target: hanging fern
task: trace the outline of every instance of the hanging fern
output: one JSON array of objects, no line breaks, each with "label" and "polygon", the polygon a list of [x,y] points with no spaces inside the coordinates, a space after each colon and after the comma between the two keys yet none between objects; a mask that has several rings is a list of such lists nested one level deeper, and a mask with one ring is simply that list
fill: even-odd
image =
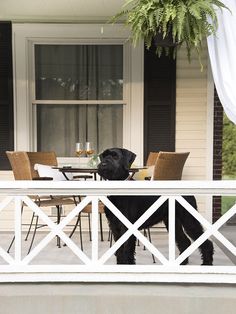
[{"label": "hanging fern", "polygon": [[125,24],[131,28],[131,38],[135,46],[141,39],[143,39],[148,49],[151,45],[153,40],[157,34],[161,33],[163,38],[171,36],[174,42],[178,44],[174,49],[167,49],[161,45],[157,45],[157,51],[159,55],[164,51],[168,54],[172,53],[175,57],[176,51],[182,44],[186,44],[188,58],[191,59],[191,54],[193,50],[196,50],[200,58],[202,42],[208,36],[215,33],[218,26],[216,11],[218,9],[228,9],[221,1],[217,0],[127,0],[122,11],[115,15],[110,21],[114,23],[121,20],[121,18],[125,19]]}]

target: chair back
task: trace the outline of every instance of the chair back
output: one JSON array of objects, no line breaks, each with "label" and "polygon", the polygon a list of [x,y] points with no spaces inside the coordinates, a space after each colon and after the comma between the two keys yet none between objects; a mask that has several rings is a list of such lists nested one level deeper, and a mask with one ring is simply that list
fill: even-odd
[{"label": "chair back", "polygon": [[178,153],[174,152],[159,152],[158,157],[156,160],[152,179],[155,180],[181,180],[184,165],[189,155],[189,152]]},{"label": "chair back", "polygon": [[39,177],[38,171],[35,170],[34,167],[35,164],[39,164],[51,166],[57,166],[58,164],[56,156],[56,153],[53,151],[49,151],[51,152],[27,152],[27,155],[29,159],[31,170],[32,175],[34,179]]},{"label": "chair back", "polygon": [[27,153],[22,151],[6,151],[6,154],[8,158],[12,168],[15,180],[32,180],[33,177],[29,160]]},{"label": "chair back", "polygon": [[154,166],[159,153],[160,152],[150,152],[147,159],[146,164],[146,166]]}]

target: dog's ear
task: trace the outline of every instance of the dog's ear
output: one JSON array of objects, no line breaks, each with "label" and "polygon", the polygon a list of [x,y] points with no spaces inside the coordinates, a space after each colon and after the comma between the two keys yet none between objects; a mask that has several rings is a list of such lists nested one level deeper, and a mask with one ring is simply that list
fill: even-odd
[{"label": "dog's ear", "polygon": [[122,148],[121,150],[125,160],[127,163],[127,168],[128,170],[134,161],[136,157],[136,154],[126,149],[124,149]]}]

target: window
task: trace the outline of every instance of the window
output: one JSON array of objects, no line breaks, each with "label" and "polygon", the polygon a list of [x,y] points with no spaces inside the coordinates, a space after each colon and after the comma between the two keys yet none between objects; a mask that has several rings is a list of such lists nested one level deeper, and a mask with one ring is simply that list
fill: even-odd
[{"label": "window", "polygon": [[[127,40],[130,31],[122,25],[74,24],[41,24],[13,23],[14,52],[13,56],[14,68],[15,93],[14,97],[15,107],[15,149],[32,151],[41,150],[55,150],[59,157],[74,156],[75,143],[79,141],[92,141],[98,153],[109,146],[122,146],[137,153],[136,164],[142,163],[143,147],[143,47],[142,43],[135,47]],[[67,162],[66,158],[59,162]]]},{"label": "window", "polygon": [[[94,147],[97,152],[101,152],[108,147],[122,147],[123,127],[123,45],[64,45],[38,44],[34,46],[35,64],[35,85],[37,128],[37,151],[49,151],[54,150],[58,155],[67,157],[75,155],[75,143],[88,141],[92,142]],[[122,103],[113,103],[119,101]]]}]

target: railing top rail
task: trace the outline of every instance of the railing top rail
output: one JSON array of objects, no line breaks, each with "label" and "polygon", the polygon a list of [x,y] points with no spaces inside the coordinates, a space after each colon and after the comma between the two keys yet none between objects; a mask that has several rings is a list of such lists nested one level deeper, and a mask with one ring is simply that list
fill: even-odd
[{"label": "railing top rail", "polygon": [[0,181],[0,195],[36,195],[34,194],[48,195],[50,189],[50,194],[54,195],[58,194],[63,195],[71,194],[90,195],[160,195],[189,195],[194,194],[201,195],[236,195],[236,180],[218,181],[187,181],[183,180],[179,181],[22,181]]}]

